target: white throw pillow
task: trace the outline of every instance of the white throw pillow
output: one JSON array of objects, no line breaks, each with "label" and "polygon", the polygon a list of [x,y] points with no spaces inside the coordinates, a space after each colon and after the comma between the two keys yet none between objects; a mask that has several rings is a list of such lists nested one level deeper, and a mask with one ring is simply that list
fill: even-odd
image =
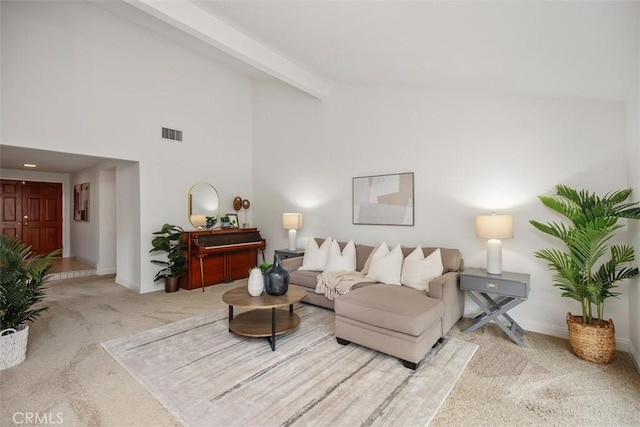
[{"label": "white throw pillow", "polygon": [[427,292],[429,288],[429,281],[443,274],[443,267],[440,249],[437,249],[425,258],[422,248],[419,245],[414,251],[405,258],[402,271],[401,282],[403,285]]},{"label": "white throw pillow", "polygon": [[393,285],[401,285],[401,276],[403,261],[404,259],[400,244],[397,245],[389,252],[388,247],[384,241],[375,251],[371,259],[369,270],[367,274],[367,278],[377,282]]},{"label": "white throw pillow", "polygon": [[338,241],[333,240],[330,247],[328,259],[324,272],[339,271],[356,271],[356,249],[353,241],[349,241],[341,253]]},{"label": "white throw pillow", "polygon": [[332,241],[332,237],[328,237],[318,248],[315,238],[311,238],[308,240],[303,258],[303,264],[298,270],[322,271],[324,270],[328,259],[330,246]]}]

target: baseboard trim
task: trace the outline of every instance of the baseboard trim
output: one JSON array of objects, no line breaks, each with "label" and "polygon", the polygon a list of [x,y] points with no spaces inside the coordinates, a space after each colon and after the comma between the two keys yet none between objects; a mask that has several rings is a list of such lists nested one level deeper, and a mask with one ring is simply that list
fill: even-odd
[{"label": "baseboard trim", "polygon": [[96,274],[99,275],[103,275],[116,274],[117,270],[116,271],[116,267],[112,267],[108,268],[101,268],[96,270]]},{"label": "baseboard trim", "polygon": [[[561,327],[535,322],[519,322],[525,330],[566,339],[568,339],[568,332],[566,327]],[[616,337],[616,349],[619,351],[627,352],[631,353],[631,342],[627,339],[621,339]],[[636,359],[636,366],[637,364],[637,357]]]},{"label": "baseboard trim", "polygon": [[635,365],[636,369],[640,375],[640,355],[638,351],[634,346],[632,342],[629,342],[628,347],[628,352],[630,355]]},{"label": "baseboard trim", "polygon": [[140,289],[141,289],[140,285],[123,279],[117,276],[116,275],[115,282],[115,283],[119,285],[134,291],[141,294]]}]

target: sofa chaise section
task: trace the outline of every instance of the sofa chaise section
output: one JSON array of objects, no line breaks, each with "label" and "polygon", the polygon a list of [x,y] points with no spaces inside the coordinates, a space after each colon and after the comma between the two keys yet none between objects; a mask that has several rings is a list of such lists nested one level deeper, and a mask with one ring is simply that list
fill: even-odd
[{"label": "sofa chaise section", "polygon": [[[368,347],[399,358],[408,367],[414,369],[430,349],[441,340],[456,322],[462,317],[464,310],[464,295],[459,286],[459,274],[464,268],[463,261],[460,251],[456,249],[440,248],[443,267],[443,274],[431,280],[427,292],[408,287],[369,282],[358,283],[348,293],[336,297],[334,302],[315,292],[319,271],[310,271],[298,270],[303,262],[303,257],[290,258],[283,261],[283,266],[290,271],[290,283],[304,287],[307,292],[304,302],[335,310],[335,335],[339,343],[344,344],[351,342]],[[356,244],[356,262],[358,271],[362,271],[369,256],[376,247]],[[439,248],[422,248],[425,257]],[[414,248],[401,248],[405,257],[412,252]],[[345,246],[345,242],[339,242],[341,249]],[[322,244],[322,239],[315,239],[318,244]]]}]

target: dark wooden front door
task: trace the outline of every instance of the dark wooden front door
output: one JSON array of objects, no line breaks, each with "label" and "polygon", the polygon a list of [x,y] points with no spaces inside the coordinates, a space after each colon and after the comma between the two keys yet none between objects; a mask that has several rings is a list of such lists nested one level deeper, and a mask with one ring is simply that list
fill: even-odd
[{"label": "dark wooden front door", "polygon": [[1,196],[2,202],[1,213],[2,217],[0,226],[2,234],[10,236],[16,236],[32,248],[33,253],[47,253],[62,248],[62,183],[51,183],[11,180],[0,180]]}]

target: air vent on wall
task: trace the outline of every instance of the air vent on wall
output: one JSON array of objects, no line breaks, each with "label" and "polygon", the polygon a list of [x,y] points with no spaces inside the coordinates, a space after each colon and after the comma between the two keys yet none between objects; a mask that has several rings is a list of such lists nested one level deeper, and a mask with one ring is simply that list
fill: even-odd
[{"label": "air vent on wall", "polygon": [[177,141],[182,141],[182,131],[177,130],[163,127],[162,130],[162,138]]}]

